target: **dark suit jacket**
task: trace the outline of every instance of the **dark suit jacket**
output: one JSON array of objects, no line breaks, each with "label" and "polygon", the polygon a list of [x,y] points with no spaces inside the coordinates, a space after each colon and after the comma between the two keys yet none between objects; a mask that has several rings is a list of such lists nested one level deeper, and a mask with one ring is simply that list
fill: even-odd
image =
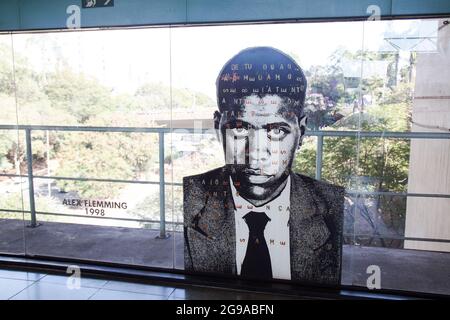
[{"label": "dark suit jacket", "polygon": [[[291,271],[291,280],[324,284],[335,285],[340,284],[342,245],[342,235],[344,196],[344,188],[313,179],[296,173],[291,173],[290,217],[289,221],[290,231]],[[236,274],[234,204],[229,183],[229,175],[223,167],[201,174],[183,178],[184,200],[185,270],[190,271]]]}]

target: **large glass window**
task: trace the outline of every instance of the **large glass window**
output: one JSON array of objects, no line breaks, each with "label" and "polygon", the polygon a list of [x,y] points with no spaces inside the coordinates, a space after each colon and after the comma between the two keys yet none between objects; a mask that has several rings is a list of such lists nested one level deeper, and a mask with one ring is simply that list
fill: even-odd
[{"label": "large glass window", "polygon": [[[450,30],[447,19],[236,25],[10,34],[0,35],[0,190],[0,252],[57,257],[184,270],[186,265],[186,240],[189,235],[184,228],[193,222],[184,220],[187,194],[198,189],[183,187],[183,178],[202,175],[226,164],[223,145],[219,142],[214,120],[220,105],[216,84],[223,80],[222,67],[241,50],[253,47],[272,47],[291,57],[301,68],[307,81],[304,109],[307,119],[303,141],[292,162],[292,170],[310,181],[319,181],[346,188],[342,217],[341,284],[355,286],[449,294],[450,230],[450,175],[450,125],[449,104]],[[333,251],[333,243],[323,242],[325,250]],[[311,237],[325,233],[318,225]],[[193,209],[203,213],[205,206],[193,204]]]}]

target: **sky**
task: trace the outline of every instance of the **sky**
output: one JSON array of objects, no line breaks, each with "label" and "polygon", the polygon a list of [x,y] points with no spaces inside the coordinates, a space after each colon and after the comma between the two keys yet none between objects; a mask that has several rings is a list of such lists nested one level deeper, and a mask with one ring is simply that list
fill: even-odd
[{"label": "sky", "polygon": [[[362,50],[391,50],[392,46],[387,44],[385,37],[408,36],[429,36],[437,26],[437,20],[399,20],[391,21],[298,23],[185,27],[128,29],[116,30],[79,31],[27,34],[14,34],[12,39],[15,53],[27,57],[38,72],[54,70],[58,55],[65,58],[71,68],[77,72],[82,72],[98,79],[104,84],[111,87],[118,93],[125,92],[132,93],[140,86],[149,82],[160,82],[180,88],[187,88],[205,93],[214,99],[216,77],[225,62],[240,50],[254,46],[273,46],[293,56],[303,69],[307,69],[313,65],[328,65],[330,56],[337,48],[344,48],[351,51]],[[9,35],[0,35],[0,42],[10,42]],[[408,56],[403,52],[402,56],[406,60]]]}]

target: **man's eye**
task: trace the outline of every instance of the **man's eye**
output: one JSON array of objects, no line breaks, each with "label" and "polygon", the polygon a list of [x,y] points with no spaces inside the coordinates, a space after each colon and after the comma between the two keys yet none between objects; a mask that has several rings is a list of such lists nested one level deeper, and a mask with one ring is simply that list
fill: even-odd
[{"label": "man's eye", "polygon": [[237,127],[239,128],[233,128],[232,131],[233,135],[238,136],[246,136],[248,135],[248,131],[247,129],[242,127]]},{"label": "man's eye", "polygon": [[269,130],[268,131],[268,136],[271,140],[272,139],[278,140],[284,138],[289,132],[289,130],[285,128],[281,127],[275,127]]}]

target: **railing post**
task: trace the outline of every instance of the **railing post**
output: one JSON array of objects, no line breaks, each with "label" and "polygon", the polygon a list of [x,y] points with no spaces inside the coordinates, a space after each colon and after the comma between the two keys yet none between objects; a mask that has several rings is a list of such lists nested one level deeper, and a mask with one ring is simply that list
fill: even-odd
[{"label": "railing post", "polygon": [[316,162],[316,172],[315,176],[317,180],[321,180],[322,168],[323,147],[323,135],[321,134],[320,133],[317,137],[317,143]]},{"label": "railing post", "polygon": [[164,131],[159,131],[159,176],[160,210],[160,233],[158,238],[163,239],[167,238],[166,232],[165,219],[165,178],[164,157],[165,159],[164,150]]},{"label": "railing post", "polygon": [[29,227],[33,228],[38,226],[36,218],[35,202],[34,195],[33,172],[33,168],[32,153],[31,132],[30,128],[25,129],[26,137],[26,142],[27,164],[28,186],[29,191],[29,195],[30,209],[31,219]]},{"label": "railing post", "polygon": [[[47,176],[50,176],[50,145],[49,136],[49,132],[50,131],[46,130],[46,152],[47,170]],[[48,194],[47,195],[49,199],[51,196],[51,182],[52,181],[48,180],[47,187]]]}]

